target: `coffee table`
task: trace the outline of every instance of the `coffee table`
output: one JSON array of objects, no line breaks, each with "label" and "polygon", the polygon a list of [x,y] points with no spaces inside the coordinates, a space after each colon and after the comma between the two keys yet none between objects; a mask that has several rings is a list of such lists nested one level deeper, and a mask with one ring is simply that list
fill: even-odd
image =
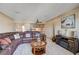
[{"label": "coffee table", "polygon": [[46,51],[46,42],[42,41],[38,42],[37,41],[33,41],[31,44],[32,48],[32,53],[35,55],[41,55],[45,53]]}]

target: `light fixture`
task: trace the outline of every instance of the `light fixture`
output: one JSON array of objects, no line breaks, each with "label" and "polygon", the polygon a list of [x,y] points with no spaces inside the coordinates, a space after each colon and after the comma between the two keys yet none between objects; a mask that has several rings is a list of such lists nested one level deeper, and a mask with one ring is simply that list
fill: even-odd
[{"label": "light fixture", "polygon": [[37,20],[34,25],[35,31],[42,31],[44,27],[44,24],[37,19]]}]

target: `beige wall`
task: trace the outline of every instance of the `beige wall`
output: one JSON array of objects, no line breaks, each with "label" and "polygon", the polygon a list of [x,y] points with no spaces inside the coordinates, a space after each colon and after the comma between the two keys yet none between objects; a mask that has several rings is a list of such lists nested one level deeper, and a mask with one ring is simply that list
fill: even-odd
[{"label": "beige wall", "polygon": [[[75,8],[77,9],[74,9],[65,13],[63,13],[63,14],[56,17],[47,22],[46,21],[45,28],[45,32],[47,36],[47,37],[52,38],[53,34],[53,23],[55,28],[54,27],[55,30],[55,34],[57,34],[57,32],[59,29],[62,34],[63,35],[70,36],[70,32],[73,31],[79,31],[79,8]],[[75,28],[71,29],[62,29],[61,26],[61,18],[65,16],[71,15],[74,14],[75,14],[75,24],[76,22]],[[66,30],[67,30],[67,31],[66,32]]]},{"label": "beige wall", "polygon": [[0,13],[0,33],[9,32],[13,32],[14,30],[13,28],[14,24],[13,26],[13,21],[11,20],[12,19],[2,13]]}]

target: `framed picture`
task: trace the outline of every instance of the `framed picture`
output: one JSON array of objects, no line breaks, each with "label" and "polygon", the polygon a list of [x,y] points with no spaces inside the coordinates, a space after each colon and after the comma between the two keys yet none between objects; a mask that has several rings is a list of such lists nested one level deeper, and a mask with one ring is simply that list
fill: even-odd
[{"label": "framed picture", "polygon": [[75,28],[75,14],[68,16],[62,18],[61,21],[61,28]]}]

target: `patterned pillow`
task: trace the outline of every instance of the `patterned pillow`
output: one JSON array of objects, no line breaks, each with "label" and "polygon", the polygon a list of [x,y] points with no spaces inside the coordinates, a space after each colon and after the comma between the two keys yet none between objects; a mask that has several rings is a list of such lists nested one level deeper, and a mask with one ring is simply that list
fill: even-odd
[{"label": "patterned pillow", "polygon": [[14,34],[14,38],[16,39],[20,39],[20,35],[18,34]]}]

